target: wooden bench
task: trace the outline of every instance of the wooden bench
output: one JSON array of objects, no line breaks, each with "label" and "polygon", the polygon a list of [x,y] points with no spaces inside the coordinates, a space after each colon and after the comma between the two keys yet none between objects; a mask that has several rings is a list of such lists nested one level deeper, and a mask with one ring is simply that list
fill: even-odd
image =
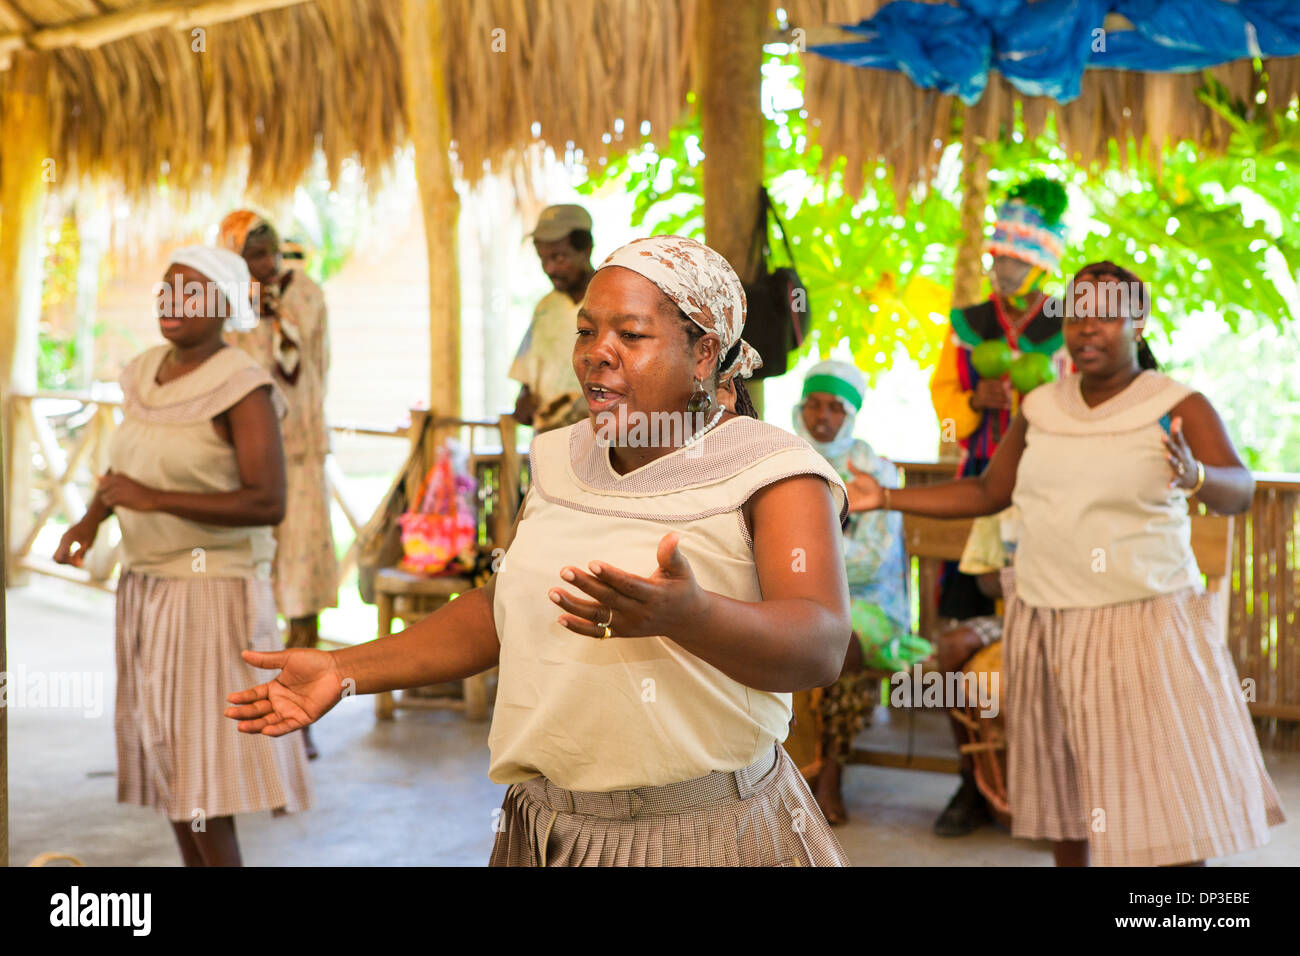
[{"label": "wooden bench", "polygon": [[[432,429],[435,446],[448,437],[467,429],[469,433],[469,471],[479,480],[479,526],[489,548],[507,549],[519,503],[520,457],[517,451],[517,425],[512,416],[502,415],[497,422],[472,421],[456,418],[437,418]],[[391,636],[394,621],[400,620],[404,626],[423,619],[476,585],[464,575],[431,577],[394,568],[384,568],[375,573],[374,593],[378,620],[378,637]],[[449,709],[461,711],[471,720],[486,720],[490,703],[490,682],[495,676],[496,669],[462,680],[459,695],[439,693],[439,687],[375,695],[375,711],[377,719],[392,720],[396,709]],[[477,433],[494,429],[500,446],[484,449],[474,440]],[[417,426],[412,434],[422,434]]]}]

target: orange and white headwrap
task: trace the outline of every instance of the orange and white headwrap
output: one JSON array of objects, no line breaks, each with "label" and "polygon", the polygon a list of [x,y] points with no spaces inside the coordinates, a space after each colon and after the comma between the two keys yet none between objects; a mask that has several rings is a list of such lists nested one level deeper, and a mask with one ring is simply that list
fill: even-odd
[{"label": "orange and white headwrap", "polygon": [[220,224],[218,242],[220,246],[238,254],[242,255],[248,234],[265,223],[265,219],[256,213],[249,210],[238,210],[226,216]]},{"label": "orange and white headwrap", "polygon": [[597,271],[613,266],[629,269],[654,283],[691,321],[704,330],[719,335],[723,357],[740,341],[738,354],[730,366],[718,369],[719,382],[733,377],[748,378],[763,364],[758,352],[741,338],[746,318],[746,299],[742,283],[732,267],[722,255],[709,247],[686,237],[670,235],[636,239],[618,249],[602,262]]}]

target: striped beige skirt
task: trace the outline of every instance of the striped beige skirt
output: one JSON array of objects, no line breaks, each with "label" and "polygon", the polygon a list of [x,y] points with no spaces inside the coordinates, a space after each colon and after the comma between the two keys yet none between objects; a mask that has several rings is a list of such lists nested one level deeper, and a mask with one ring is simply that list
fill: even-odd
[{"label": "striped beige skirt", "polygon": [[298,811],[311,807],[312,795],[302,737],[296,733],[277,738],[239,733],[234,721],[224,716],[227,694],[270,679],[274,672],[251,668],[239,656],[242,649],[273,651],[281,649],[269,581],[238,578],[165,578],[124,571],[118,583],[116,616],[117,686],[115,721],[118,763],[118,801],[160,809],[173,821],[190,821],[264,810]]},{"label": "striped beige skirt", "polygon": [[1266,771],[1235,669],[1224,640],[1222,595],[1189,589],[1136,602],[1096,608],[1053,609],[1029,607],[1016,597],[1013,574],[1004,572],[1005,617],[1004,640],[1009,799],[1014,836],[1054,840],[1087,840],[1095,865],[1160,866],[1225,856],[1266,844],[1269,827],[1285,820],[1276,791]]},{"label": "striped beige skirt", "polygon": [[512,785],[506,793],[489,866],[847,866],[847,860],[804,780],[779,744],[749,767],[733,773],[719,773],[667,786],[601,793],[566,791],[542,777]]}]

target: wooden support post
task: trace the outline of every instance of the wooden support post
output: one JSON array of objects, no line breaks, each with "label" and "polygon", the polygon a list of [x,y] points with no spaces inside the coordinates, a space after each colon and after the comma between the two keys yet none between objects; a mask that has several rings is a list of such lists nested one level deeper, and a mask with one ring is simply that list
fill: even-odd
[{"label": "wooden support post", "polygon": [[[698,87],[702,130],[705,242],[729,260],[744,282],[752,281],[750,258],[754,225],[757,221],[764,170],[764,118],[761,107],[761,71],[764,41],[768,24],[768,4],[762,0],[700,0],[697,10],[697,61],[699,65]],[[762,383],[749,385],[757,409],[762,413]]]},{"label": "wooden support post", "polygon": [[42,276],[42,217],[47,184],[59,175],[48,152],[48,56],[23,51],[15,55],[11,69],[2,76],[0,98],[0,394],[6,455],[5,468],[6,511],[5,572],[8,585],[22,583],[11,562],[13,540],[25,536],[29,522],[27,509],[30,492],[30,432],[18,422],[10,397],[14,391],[32,392],[36,389],[37,342]]},{"label": "wooden support post", "polygon": [[[954,268],[952,305],[956,307],[970,305],[979,301],[984,277],[983,253],[985,218],[988,193],[989,158],[983,150],[974,112],[966,106],[963,113],[961,190],[960,225],[964,237],[958,249]],[[939,460],[955,460],[961,457],[961,448],[957,442],[946,442],[940,438]]]},{"label": "wooden support post", "polygon": [[[6,583],[15,583],[9,539],[14,530],[13,513],[25,514],[29,484],[29,445],[25,436],[10,432],[11,393],[15,388],[33,392],[36,385],[36,341],[42,271],[41,219],[48,167],[48,64],[46,56],[22,53],[15,55],[0,92],[0,457],[3,463],[0,485],[4,515],[0,515],[0,537],[4,544]],[[8,866],[7,708],[0,706],[0,866]],[[0,673],[7,671],[5,617],[0,606]]]},{"label": "wooden support post", "polygon": [[450,156],[450,110],[447,90],[442,1],[402,0],[404,89],[407,121],[415,151],[415,165],[423,212],[429,272],[430,346],[430,405],[442,415],[460,416],[460,301],[458,255],[458,225],[460,201],[455,189]]}]

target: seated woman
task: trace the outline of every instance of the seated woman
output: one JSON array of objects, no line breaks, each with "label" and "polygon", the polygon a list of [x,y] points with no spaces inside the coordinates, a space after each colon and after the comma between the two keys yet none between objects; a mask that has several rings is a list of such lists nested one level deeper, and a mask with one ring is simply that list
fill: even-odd
[{"label": "seated woman", "polygon": [[[856,736],[868,724],[877,699],[874,687],[880,680],[866,672],[868,667],[894,670],[930,655],[930,646],[911,635],[901,514],[883,512],[852,514],[843,529],[841,541],[850,593],[850,605],[855,639],[850,641],[839,679],[824,692],[821,701],[823,754],[813,793],[831,825],[847,822],[841,791],[842,769]],[[846,480],[854,479],[850,466],[871,475],[885,487],[898,487],[897,467],[875,453],[866,441],[852,437],[857,414],[861,408],[866,384],[860,370],[846,362],[831,360],[814,365],[805,376],[801,402],[793,411],[793,428]]]},{"label": "seated woman", "polygon": [[116,714],[118,801],[151,807],[168,815],[185,866],[241,865],[234,815],[262,810],[298,811],[311,805],[311,790],[301,734],[278,740],[249,739],[213,722],[228,691],[261,676],[239,657],[245,649],[272,650],[280,644],[269,572],[275,549],[272,527],[282,519],[285,507],[285,472],[279,425],[285,402],[270,378],[249,356],[221,341],[227,315],[254,322],[249,303],[249,272],[242,258],[225,250],[191,246],[175,253],[162,281],[160,331],[167,342],[139,354],[121,374],[124,419],[113,437],[110,472],[101,481],[85,516],[64,534],[54,560],[79,566],[107,515],[116,513],[122,532],[122,571],[117,588],[117,689]]},{"label": "seated woman", "polygon": [[[245,656],[252,664],[283,668],[275,680],[232,695],[228,713],[245,733],[281,736],[322,717],[348,689],[366,693],[461,679],[499,665],[498,694],[489,738],[491,779],[509,785],[491,860],[492,865],[844,865],[846,860],[803,779],[780,745],[789,728],[791,693],[834,681],[852,630],[839,539],[845,492],[836,472],[794,435],[755,419],[742,383],[760,361],[742,338],[746,304],[739,278],[719,253],[686,238],[663,236],[633,241],[609,257],[594,274],[578,318],[572,364],[589,403],[590,420],[536,436],[531,447],[531,482],[512,544],[494,578],[399,634],[338,652],[301,649]],[[739,416],[718,406],[717,383],[735,378]],[[806,561],[791,567],[796,549]]]}]

